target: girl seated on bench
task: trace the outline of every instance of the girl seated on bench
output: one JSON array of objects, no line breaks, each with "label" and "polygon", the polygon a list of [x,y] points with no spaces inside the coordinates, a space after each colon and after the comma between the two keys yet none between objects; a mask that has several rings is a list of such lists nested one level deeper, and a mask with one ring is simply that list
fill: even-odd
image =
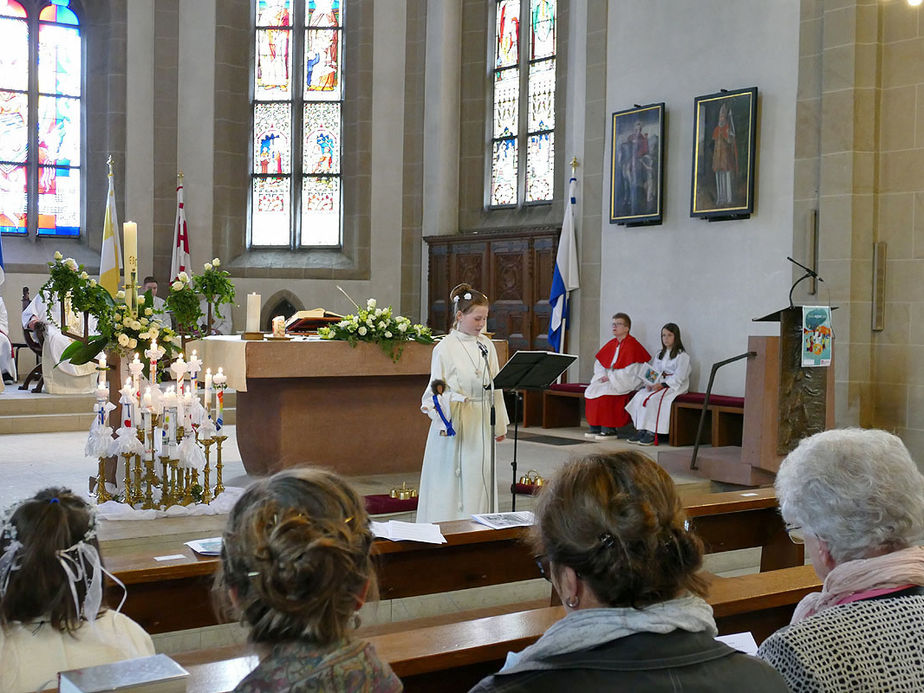
[{"label": "girl seated on bench", "polygon": [[654,382],[648,382],[645,388],[637,392],[625,408],[632,418],[637,433],[627,440],[643,445],[658,445],[659,437],[668,434],[672,403],[677,396],[688,391],[691,367],[690,360],[681,340],[680,328],[674,323],[667,323],[661,329],[661,349],[647,369],[653,376]]},{"label": "girl seated on bench", "polygon": [[250,628],[249,640],[261,648],[261,663],[234,688],[239,692],[306,690],[387,693],[403,690],[400,681],[386,664],[379,660],[371,644],[351,640],[349,632],[361,605],[375,594],[375,576],[370,554],[373,537],[361,498],[339,476],[319,469],[301,468],[278,473],[249,486],[233,507],[224,533],[221,566],[216,578],[216,596]]},{"label": "girl seated on bench", "polygon": [[58,672],[155,654],[152,639],[139,625],[117,611],[106,610],[102,603],[104,573],[98,551],[95,517],[91,506],[66,488],[48,488],[13,507],[0,524],[0,691],[7,693],[42,690],[55,687]]},{"label": "girl seated on bench", "polygon": [[686,529],[679,499],[669,475],[654,462],[638,452],[626,451],[603,455],[591,455],[570,461],[540,493],[533,530],[538,564],[564,603],[565,618],[551,626],[537,642],[518,653],[510,653],[501,671],[478,684],[471,693],[546,691],[663,691],[696,690],[768,692],[789,691],[781,676],[769,666],[714,639],[717,632],[711,608],[702,598],[708,587],[698,572],[702,563],[702,542]]}]

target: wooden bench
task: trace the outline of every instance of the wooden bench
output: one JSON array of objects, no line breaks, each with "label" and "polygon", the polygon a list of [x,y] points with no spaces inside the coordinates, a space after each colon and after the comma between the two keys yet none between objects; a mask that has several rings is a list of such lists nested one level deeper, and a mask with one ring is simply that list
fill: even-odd
[{"label": "wooden bench", "polygon": [[[710,430],[709,439],[703,437],[700,444],[710,444],[714,447],[731,446],[740,446],[742,441],[744,409],[744,398],[721,395],[711,395],[707,415],[707,420],[703,431]],[[694,444],[705,397],[705,393],[689,392],[677,397],[672,404],[669,434],[669,444],[674,447]]]},{"label": "wooden bench", "polygon": [[549,389],[542,391],[524,391],[524,411],[523,426],[530,426],[540,425],[544,428],[577,427],[581,426],[583,398],[588,383],[564,383],[552,385]]},{"label": "wooden bench", "polygon": [[[482,677],[498,670],[509,651],[519,651],[533,643],[553,624],[565,615],[563,607],[545,607],[537,609],[435,626],[408,629],[368,638],[381,658],[388,663],[404,683],[406,691],[466,691]],[[710,593],[707,600],[713,608],[720,635],[750,630],[759,644],[776,630],[789,622],[793,608],[808,593],[820,589],[822,583],[811,566],[798,566],[781,570],[729,578],[710,577]],[[258,663],[255,654],[241,654],[241,647],[233,646],[180,654],[175,657],[191,674],[187,689],[188,693],[213,693],[230,690]]]},{"label": "wooden bench", "polygon": [[[528,530],[524,528],[493,530],[469,520],[439,523],[447,544],[376,541],[373,547],[377,568],[380,596],[384,599],[408,597],[515,582],[540,577],[529,545],[523,540]],[[198,556],[177,540],[150,543],[142,549],[108,552],[104,544],[102,552],[106,568],[126,585],[128,594],[122,611],[153,634],[218,624],[209,598],[212,581],[219,562],[219,558]],[[802,548],[789,541],[771,488],[761,490],[692,496],[683,501],[693,527],[703,540],[708,553],[714,553],[758,546],[762,548],[761,569],[767,570],[801,564],[803,560]],[[109,585],[110,599],[121,600],[121,588]],[[180,559],[157,561],[155,556],[182,555]],[[184,604],[182,609],[169,608],[170,604]]]}]

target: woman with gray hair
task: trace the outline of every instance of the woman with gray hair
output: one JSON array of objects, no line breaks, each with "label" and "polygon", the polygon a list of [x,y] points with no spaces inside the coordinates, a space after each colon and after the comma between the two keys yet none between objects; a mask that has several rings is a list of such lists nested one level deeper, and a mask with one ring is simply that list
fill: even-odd
[{"label": "woman with gray hair", "polygon": [[796,608],[790,625],[776,632],[760,646],[759,655],[780,671],[793,691],[837,691],[860,690],[889,691],[924,690],[924,586],[924,548],[918,545],[924,531],[924,479],[900,438],[880,430],[845,429],[822,432],[803,440],[781,465],[775,484],[781,511],[793,542],[804,543],[811,562],[824,582],[822,592],[807,595]]}]

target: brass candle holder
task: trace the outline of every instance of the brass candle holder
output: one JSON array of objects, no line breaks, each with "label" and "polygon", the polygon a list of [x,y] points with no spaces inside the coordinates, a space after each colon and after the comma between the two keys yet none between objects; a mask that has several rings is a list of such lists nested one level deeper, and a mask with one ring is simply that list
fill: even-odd
[{"label": "brass candle holder", "polygon": [[225,491],[222,481],[222,472],[223,468],[222,457],[222,444],[227,438],[227,436],[221,435],[216,435],[213,440],[217,443],[216,476],[216,483],[214,491],[215,498],[216,497]]},{"label": "brass candle holder", "polygon": [[121,456],[123,458],[124,466],[124,477],[123,481],[124,495],[123,502],[130,506],[134,504],[136,500],[134,497],[131,475],[133,453],[122,453]]},{"label": "brass candle holder", "polygon": [[105,457],[99,457],[99,461],[96,492],[96,501],[98,505],[112,499],[112,497],[105,488]]},{"label": "brass candle holder", "polygon": [[207,504],[210,503],[213,498],[209,483],[210,469],[210,447],[215,442],[213,438],[209,438],[201,441],[205,449],[205,464],[203,472],[203,488],[202,501]]},{"label": "brass candle holder", "polygon": [[165,509],[171,505],[171,497],[169,479],[169,472],[171,459],[168,454],[160,456],[161,466],[161,479],[160,481],[161,495],[160,503]]},{"label": "brass candle holder", "polygon": [[145,493],[142,506],[143,509],[153,509],[156,507],[153,500],[153,483],[155,475],[154,472],[154,459],[145,459],[144,465],[145,469],[144,473]]}]

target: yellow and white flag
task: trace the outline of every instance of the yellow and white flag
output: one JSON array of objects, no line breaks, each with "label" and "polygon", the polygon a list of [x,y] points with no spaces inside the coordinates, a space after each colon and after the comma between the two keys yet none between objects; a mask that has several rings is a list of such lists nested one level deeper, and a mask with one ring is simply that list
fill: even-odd
[{"label": "yellow and white flag", "polygon": [[119,227],[115,202],[112,167],[110,159],[109,165],[107,202],[104,219],[100,266],[99,283],[113,296],[117,294],[121,270],[121,251],[118,231]]}]

